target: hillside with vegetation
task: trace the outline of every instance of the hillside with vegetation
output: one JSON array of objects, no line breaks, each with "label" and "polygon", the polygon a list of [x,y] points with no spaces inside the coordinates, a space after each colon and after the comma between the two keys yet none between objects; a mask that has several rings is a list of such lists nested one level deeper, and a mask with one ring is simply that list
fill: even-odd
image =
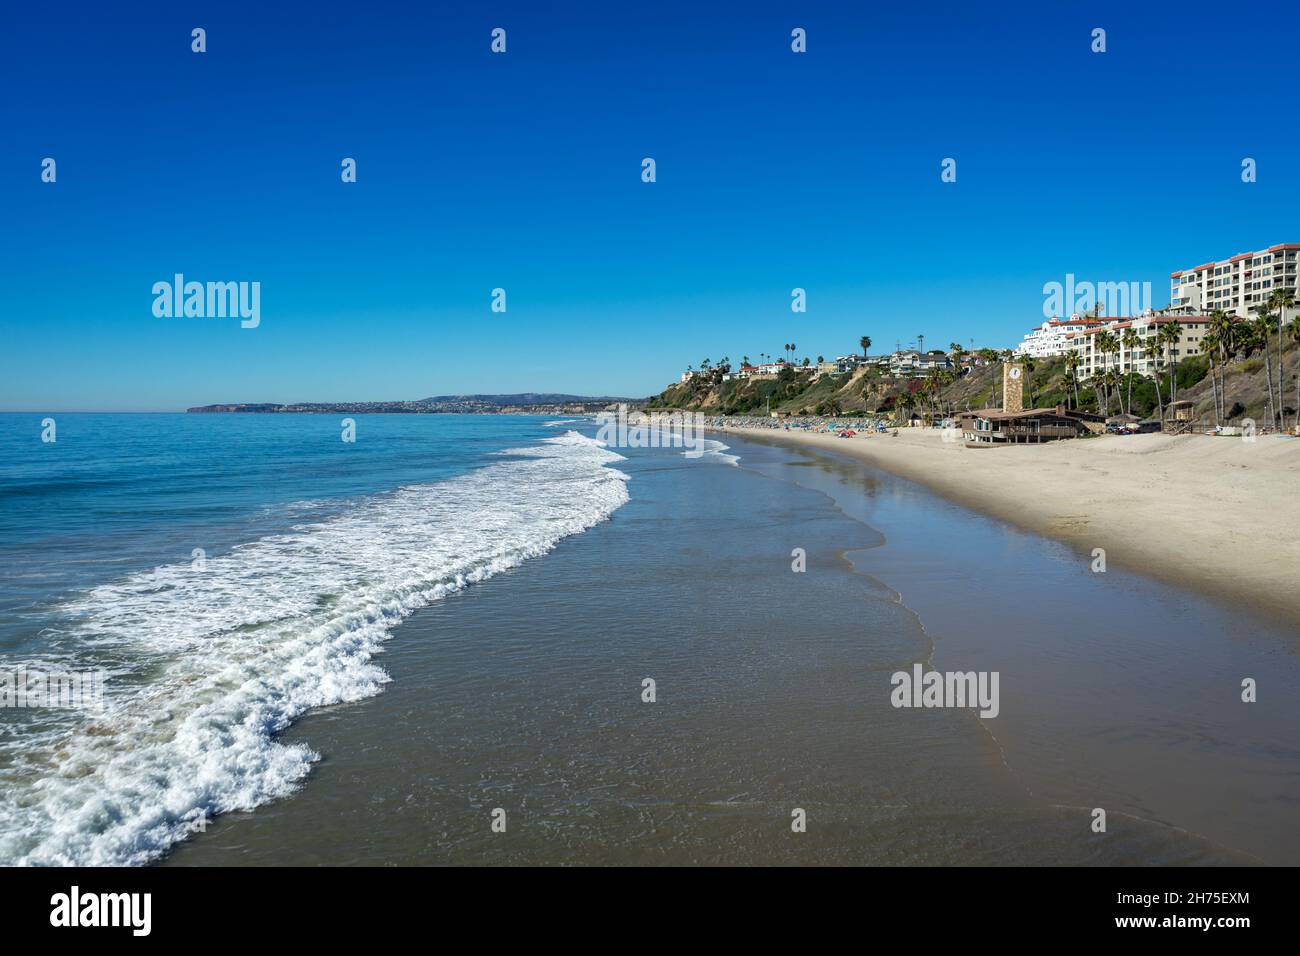
[{"label": "hillside with vegetation", "polygon": [[[1160,415],[1171,400],[1192,401],[1195,418],[1210,424],[1229,424],[1249,417],[1260,424],[1285,419],[1286,426],[1295,423],[1300,398],[1300,322],[1287,323],[1279,342],[1276,318],[1236,323],[1224,316],[1205,339],[1206,353],[1182,359],[1173,367],[1161,363],[1157,378],[1111,371],[1083,380],[1072,357],[1041,359],[1018,358],[1025,368],[1024,406],[1050,408],[1059,405],[1105,415],[1129,414],[1140,419]],[[963,411],[1001,407],[1002,362],[1011,358],[1010,353],[986,349],[953,358],[953,366],[913,377],[890,374],[885,366],[863,365],[852,371],[816,375],[790,364],[774,378],[736,378],[726,362],[702,370],[648,400],[647,409],[681,409],[719,415],[850,417],[882,416],[898,423],[914,416],[933,421]]]}]

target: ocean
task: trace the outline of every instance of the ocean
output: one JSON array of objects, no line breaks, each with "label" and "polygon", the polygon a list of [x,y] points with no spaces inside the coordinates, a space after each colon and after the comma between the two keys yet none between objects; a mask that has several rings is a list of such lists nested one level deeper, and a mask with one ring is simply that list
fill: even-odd
[{"label": "ocean", "polygon": [[390,679],[374,659],[394,628],[415,610],[549,551],[559,541],[606,519],[628,499],[624,476],[610,465],[620,458],[592,440],[539,421],[507,417],[362,416],[354,442],[344,442],[339,421],[326,416],[59,415],[55,442],[41,442],[39,416],[0,416],[0,657],[8,670],[105,672],[104,711],[4,707],[0,757],[0,863],[127,865],[150,860],[190,833],[200,817],[265,803],[293,792],[320,757],[309,745],[277,743],[275,735],[308,710],[375,696]]},{"label": "ocean", "polygon": [[[508,416],[356,416],[356,442],[343,443],[335,416],[187,415],[58,415],[58,442],[40,443],[40,415],[0,415],[0,661],[7,667],[101,669],[107,674],[104,711],[0,708],[0,863],[205,865],[430,864],[1179,864],[1296,862],[1300,852],[1291,819],[1299,707],[1274,690],[1299,676],[1286,629],[1143,578],[1093,575],[1079,554],[952,505],[911,484],[846,459],[728,435],[696,459],[677,449],[602,448],[590,421]],[[1000,713],[986,720],[969,708],[899,709],[891,704],[891,675],[920,663],[946,670],[999,670]],[[993,580],[1036,581],[1013,609],[987,599]],[[1258,704],[1239,702],[1240,677],[1261,677]]]}]

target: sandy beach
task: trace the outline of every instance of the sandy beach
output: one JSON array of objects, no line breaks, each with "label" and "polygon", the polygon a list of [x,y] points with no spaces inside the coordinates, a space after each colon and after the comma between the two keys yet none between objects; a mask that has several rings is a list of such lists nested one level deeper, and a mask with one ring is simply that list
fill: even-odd
[{"label": "sandy beach", "polygon": [[1262,436],[1252,443],[1235,438],[1152,435],[1110,436],[1029,446],[971,449],[958,442],[945,442],[939,429],[899,429],[897,435],[859,435],[849,439],[792,429],[728,426],[721,431],[824,449],[848,455],[925,486],[951,500],[1079,548],[1082,560],[1090,561],[1093,549],[1104,548],[1108,568],[1130,569],[1246,604],[1256,611],[1300,622],[1300,595],[1295,582],[1300,569],[1300,494],[1300,440],[1283,436]]}]

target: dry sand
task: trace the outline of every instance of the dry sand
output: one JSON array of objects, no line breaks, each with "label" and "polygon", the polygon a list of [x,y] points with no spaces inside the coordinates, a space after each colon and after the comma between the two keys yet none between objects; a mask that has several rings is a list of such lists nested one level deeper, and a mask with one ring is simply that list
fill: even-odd
[{"label": "dry sand", "polygon": [[1105,549],[1108,568],[1129,568],[1177,585],[1241,601],[1263,613],[1300,623],[1300,439],[1271,435],[1249,442],[1230,437],[1146,435],[1106,436],[1038,445],[967,448],[960,442],[944,442],[938,429],[898,429],[898,436],[874,435],[849,438],[791,430],[729,427],[721,431],[833,451],[860,459],[977,510],[1077,547],[1086,561],[1095,547]]}]

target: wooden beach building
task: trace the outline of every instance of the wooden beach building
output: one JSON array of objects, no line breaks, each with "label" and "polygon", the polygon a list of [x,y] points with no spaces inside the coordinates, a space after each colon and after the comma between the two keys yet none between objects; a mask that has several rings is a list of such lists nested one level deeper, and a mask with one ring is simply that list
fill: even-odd
[{"label": "wooden beach building", "polygon": [[1034,444],[1061,439],[1076,438],[1085,427],[1079,419],[1068,414],[1059,406],[1053,409],[1033,409],[1016,411],[984,410],[963,413],[961,417],[961,430],[967,447],[986,447],[1002,444]]},{"label": "wooden beach building", "polygon": [[1104,429],[1100,416],[1087,415],[1076,411],[1067,411],[1063,405],[1048,409],[1023,409],[1023,366],[1018,363],[1005,363],[1003,370],[1003,409],[989,409],[966,412],[960,416],[960,427],[966,447],[987,447],[1010,444],[1032,444],[1077,437],[1084,431],[1094,431]]}]

